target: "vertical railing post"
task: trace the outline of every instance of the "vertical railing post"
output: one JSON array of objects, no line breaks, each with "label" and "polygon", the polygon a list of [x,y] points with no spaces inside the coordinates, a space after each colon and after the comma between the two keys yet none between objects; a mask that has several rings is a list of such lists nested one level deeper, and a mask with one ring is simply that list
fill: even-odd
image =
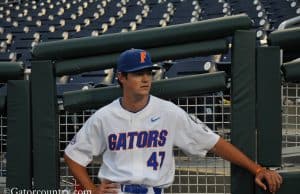
[{"label": "vertical railing post", "polygon": [[59,151],[59,140],[58,117],[58,112],[56,90],[56,79],[54,66],[51,60],[46,61],[32,61],[32,73],[31,77],[32,89],[32,111],[33,143],[33,147],[34,181],[34,189],[59,189]]},{"label": "vertical railing post", "polygon": [[7,188],[16,188],[19,190],[28,190],[32,188],[32,158],[31,117],[30,94],[30,85],[29,81],[25,80],[9,80],[7,86],[7,116],[8,120],[7,141]]},{"label": "vertical railing post", "polygon": [[[232,123],[231,142],[249,157],[255,161],[256,145],[255,147],[256,137],[255,101],[256,97],[255,86],[255,72],[256,40],[255,31],[236,31],[233,38],[232,59],[232,68],[231,72],[232,76],[232,89],[231,93],[232,99]],[[231,169],[231,194],[254,194],[254,180],[252,175],[246,170],[232,164]]]},{"label": "vertical railing post", "polygon": [[257,158],[259,163],[264,166],[269,167],[276,167],[281,166],[281,145],[282,135],[281,102],[281,78],[280,67],[281,63],[280,52],[280,48],[276,46],[269,47],[261,47],[257,48],[257,119],[258,139]]}]

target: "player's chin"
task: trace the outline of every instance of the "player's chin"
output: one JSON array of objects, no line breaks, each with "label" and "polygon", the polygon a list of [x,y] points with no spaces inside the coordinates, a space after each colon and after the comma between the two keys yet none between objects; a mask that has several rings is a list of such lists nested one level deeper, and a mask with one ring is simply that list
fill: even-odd
[{"label": "player's chin", "polygon": [[140,90],[138,93],[139,96],[144,96],[145,97],[149,95],[150,94],[150,90],[147,90],[143,89],[144,90]]},{"label": "player's chin", "polygon": [[149,91],[143,91],[145,92],[141,92],[140,95],[141,96],[147,97],[149,95]]}]

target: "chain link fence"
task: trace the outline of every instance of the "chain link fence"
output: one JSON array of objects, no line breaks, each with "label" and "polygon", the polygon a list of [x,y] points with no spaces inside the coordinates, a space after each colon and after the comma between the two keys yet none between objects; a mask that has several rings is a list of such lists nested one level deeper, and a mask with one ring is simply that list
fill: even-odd
[{"label": "chain link fence", "polygon": [[[176,157],[176,173],[174,182],[172,186],[166,190],[166,193],[230,193],[230,164],[222,159],[211,154],[204,158],[196,157],[189,157],[183,154],[179,149],[175,148],[173,153]],[[284,170],[299,170],[300,160],[300,85],[296,84],[284,83],[282,87],[282,162]],[[223,95],[221,92],[206,96],[195,96],[169,99],[189,113],[195,115],[209,126],[213,130],[229,141],[230,141],[230,122],[231,118],[230,103],[230,96]],[[60,171],[61,177],[61,188],[66,189],[73,190],[75,186],[75,182],[68,169],[63,162],[63,151],[68,143],[83,124],[95,110],[89,110],[78,113],[71,113],[61,110],[59,117],[59,140],[61,167]],[[0,186],[5,188],[6,178],[6,173],[7,119],[6,115],[0,115]],[[100,183],[96,175],[101,164],[101,158],[96,158],[88,168],[88,171],[95,183]]]},{"label": "chain link fence", "polygon": [[[167,193],[230,193],[230,167],[229,163],[220,158],[210,154],[205,158],[197,157],[189,157],[187,156],[177,148],[175,148],[174,152],[176,163],[175,179],[173,185],[164,192]],[[225,96],[221,93],[204,96],[194,96],[171,99],[170,100],[182,108],[190,114],[192,114],[204,122],[214,131],[226,139],[230,141],[230,132],[229,128],[230,124],[230,96]],[[75,134],[94,111],[93,110],[89,110],[78,113],[72,114],[62,110],[59,117],[60,135],[60,151],[62,156],[65,147]],[[62,161],[61,166],[61,187],[64,189],[72,189],[74,186],[74,180],[64,163]],[[101,164],[101,159],[95,158],[92,163],[88,168],[88,170],[94,182],[99,183],[97,176],[98,170]]]},{"label": "chain link fence", "polygon": [[283,170],[290,171],[300,170],[300,85],[293,83],[284,83],[282,89],[282,158]]},{"label": "chain link fence", "polygon": [[4,188],[6,185],[6,158],[7,148],[6,150],[7,144],[7,117],[5,116],[0,115],[0,152],[1,150],[0,157],[0,188]]}]

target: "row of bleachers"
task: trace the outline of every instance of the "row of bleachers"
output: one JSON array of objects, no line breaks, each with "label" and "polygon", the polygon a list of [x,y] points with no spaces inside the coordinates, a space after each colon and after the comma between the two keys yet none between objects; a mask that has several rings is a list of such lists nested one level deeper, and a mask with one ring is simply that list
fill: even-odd
[{"label": "row of bleachers", "polygon": [[[4,1],[0,6],[0,61],[23,61],[25,67],[30,69],[31,61],[31,50],[34,45],[43,42],[92,36],[100,36],[104,34],[131,31],[154,27],[161,27],[183,23],[199,21],[213,18],[242,13],[247,13],[253,20],[257,33],[257,38],[262,40],[266,39],[267,34],[277,28],[280,23],[285,20],[300,14],[300,7],[298,2],[294,0],[274,0],[270,1],[260,0],[247,1],[233,0],[132,0],[74,0],[70,1],[64,0],[44,0],[20,1]],[[195,61],[188,66],[189,60],[183,63],[174,61],[175,66],[163,75],[170,77],[182,74],[187,74],[194,71]],[[212,61],[205,58],[196,62],[202,70],[205,63]],[[184,69],[177,64],[185,64]],[[84,75],[78,75],[77,78],[84,77]],[[187,73],[182,73],[185,69]],[[70,78],[68,82],[73,82]]]}]

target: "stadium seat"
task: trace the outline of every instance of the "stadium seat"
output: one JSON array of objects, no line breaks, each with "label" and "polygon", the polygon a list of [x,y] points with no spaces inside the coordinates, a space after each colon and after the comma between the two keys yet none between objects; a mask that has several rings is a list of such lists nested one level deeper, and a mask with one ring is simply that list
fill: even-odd
[{"label": "stadium seat", "polygon": [[204,64],[207,62],[211,61],[211,58],[209,57],[197,57],[195,58],[190,58],[179,60],[173,61],[173,63],[171,67],[166,71],[165,76],[169,78],[182,76],[191,75],[197,74],[206,73],[210,70],[205,68]]},{"label": "stadium seat", "polygon": [[16,61],[16,54],[14,53],[4,52],[0,52],[0,61]]}]

